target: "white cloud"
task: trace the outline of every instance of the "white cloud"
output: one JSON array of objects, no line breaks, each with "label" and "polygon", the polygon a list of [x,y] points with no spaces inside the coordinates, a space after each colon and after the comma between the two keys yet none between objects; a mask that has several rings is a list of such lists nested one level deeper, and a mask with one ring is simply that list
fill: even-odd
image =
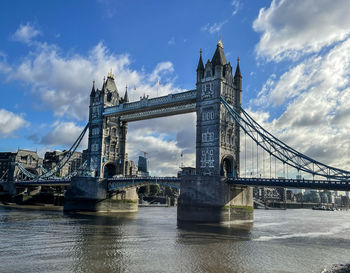
[{"label": "white cloud", "polygon": [[348,102],[350,98],[350,57],[348,53],[350,49],[350,38],[328,50],[324,56],[314,55],[308,58],[292,67],[279,78],[274,75],[268,79],[254,104],[265,109],[274,105],[282,106],[283,111],[281,115],[264,124],[278,137],[294,148],[315,159],[339,168],[350,169],[350,145],[348,139],[350,132],[350,106]]},{"label": "white cloud", "polygon": [[233,0],[231,4],[233,8],[232,15],[238,14],[237,13],[239,10],[241,6],[241,3],[237,0]]},{"label": "white cloud", "polygon": [[37,29],[30,23],[28,22],[27,24],[23,25],[21,24],[14,34],[11,36],[12,40],[26,43],[30,43],[32,40],[34,38],[41,34],[41,32]]},{"label": "white cloud", "polygon": [[168,61],[169,62],[162,62],[157,64],[157,65],[151,74],[149,78],[150,81],[152,82],[156,80],[160,80],[161,76],[165,74],[174,72],[173,64],[172,63]]},{"label": "white cloud", "polygon": [[[132,60],[128,54],[117,55],[110,52],[101,42],[91,49],[87,55],[77,54],[64,54],[58,46],[36,42],[21,63],[17,65],[6,64],[14,74],[1,71],[9,81],[17,81],[27,84],[31,87],[35,104],[52,110],[55,116],[59,118],[52,126],[51,130],[43,136],[38,133],[32,134],[29,139],[50,149],[63,148],[69,148],[83,129],[73,121],[61,121],[61,119],[86,120],[88,113],[88,102],[93,80],[97,81],[95,87],[101,89],[103,77],[112,69],[120,96],[124,96],[124,88],[126,84],[131,87],[128,91],[130,100],[137,100],[144,94],[154,97],[184,91],[176,87],[173,82],[176,77],[173,64],[169,61],[159,62],[151,72],[132,70],[130,66]],[[178,125],[174,127],[173,123],[168,123],[171,117],[129,124],[129,130],[127,146],[130,159],[136,160],[140,154],[139,150],[145,150],[149,153],[153,173],[167,175],[176,175],[179,163],[174,159],[184,152],[184,160],[194,166],[194,150],[195,144],[191,145],[187,137],[191,134],[191,139],[194,143],[194,118],[185,115],[180,119],[174,116],[172,122],[176,121]],[[84,139],[82,147],[86,147],[87,139]]]},{"label": "white cloud", "polygon": [[[73,122],[66,122],[56,121],[56,122],[51,125],[53,126],[50,126],[54,129],[50,131],[44,136],[43,136],[40,142],[41,144],[49,146],[59,146],[70,147],[78,137],[80,135],[84,128],[78,126]],[[81,146],[85,148],[87,147],[87,139],[88,131],[85,136],[85,139],[83,139]]]},{"label": "white cloud", "polygon": [[[195,167],[195,126],[196,115],[193,113],[179,116],[175,116],[128,123],[129,125],[127,139],[127,151],[131,159],[137,160],[138,156],[144,151],[148,153],[150,168],[152,175],[163,175],[172,176],[176,174],[182,161],[185,166],[190,166]],[[180,156],[181,152],[184,156],[181,160]]]},{"label": "white cloud", "polygon": [[301,55],[318,52],[326,46],[332,45],[336,42],[344,40],[350,33],[350,18],[347,13],[350,7],[350,2],[346,0],[331,1],[325,0],[311,0],[307,1],[301,0],[273,0],[269,8],[264,8],[260,10],[258,18],[254,21],[253,26],[254,30],[262,33],[260,40],[256,48],[258,56],[265,57],[270,60],[279,61],[285,58],[297,60]]},{"label": "white cloud", "polygon": [[0,73],[6,74],[10,73],[12,69],[11,68],[8,64],[7,61],[7,57],[5,53],[4,55],[4,53],[0,51]]},{"label": "white cloud", "polygon": [[208,33],[213,34],[219,32],[223,26],[224,25],[227,23],[227,20],[226,20],[222,22],[219,22],[211,24],[209,23],[204,26],[201,27],[201,31],[206,32],[210,32]]},{"label": "white cloud", "polygon": [[[29,53],[23,61],[18,65],[11,66],[5,63],[0,61],[0,69],[2,63],[6,69],[1,70],[7,77],[8,80],[19,80],[32,86],[34,96],[40,99],[42,108],[51,108],[55,116],[60,117],[67,117],[82,120],[87,119],[88,109],[88,101],[92,84],[92,80],[96,80],[96,87],[101,88],[103,78],[111,68],[115,75],[116,83],[119,88],[119,94],[124,95],[124,85],[136,87],[136,90],[131,89],[129,93],[129,99],[135,100],[145,93],[154,96],[181,91],[172,85],[174,77],[170,75],[175,71],[172,62],[162,62],[156,65],[155,69],[150,73],[130,69],[131,60],[128,54],[114,55],[100,42],[85,56],[79,54],[69,55],[65,56],[57,46],[40,43],[36,44],[36,51]],[[162,86],[157,86],[157,80],[160,80]],[[15,71],[15,73],[10,73],[10,71]]]},{"label": "white cloud", "polygon": [[7,137],[17,130],[23,127],[27,127],[29,124],[22,116],[6,110],[4,109],[0,109],[0,136],[3,137]]},{"label": "white cloud", "polygon": [[175,39],[176,38],[172,37],[171,38],[168,42],[169,45],[174,45],[175,43]]}]

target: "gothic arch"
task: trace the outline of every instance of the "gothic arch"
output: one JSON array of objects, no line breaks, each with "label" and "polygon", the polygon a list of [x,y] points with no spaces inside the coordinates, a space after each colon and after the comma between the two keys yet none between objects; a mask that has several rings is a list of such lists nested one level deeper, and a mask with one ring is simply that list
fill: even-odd
[{"label": "gothic arch", "polygon": [[235,169],[233,156],[229,155],[227,155],[223,157],[221,161],[221,168],[220,172],[221,176],[230,177],[235,177],[236,175],[236,171]]},{"label": "gothic arch", "polygon": [[103,172],[103,177],[108,178],[110,178],[117,174],[118,168],[116,164],[112,162],[108,162],[104,165]]}]

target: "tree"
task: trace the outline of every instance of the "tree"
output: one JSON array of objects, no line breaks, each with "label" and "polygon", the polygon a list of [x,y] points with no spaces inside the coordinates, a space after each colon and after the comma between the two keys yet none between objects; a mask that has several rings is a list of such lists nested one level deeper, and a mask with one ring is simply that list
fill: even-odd
[{"label": "tree", "polygon": [[144,186],[141,186],[138,190],[138,194],[143,194],[141,195],[148,196],[150,193],[150,186],[148,185]]},{"label": "tree", "polygon": [[155,196],[160,192],[160,188],[159,185],[150,185],[150,192],[149,192],[151,196]]},{"label": "tree", "polygon": [[164,190],[164,194],[169,197],[173,197],[172,198],[178,195],[177,191],[178,190],[169,186],[165,186]]}]

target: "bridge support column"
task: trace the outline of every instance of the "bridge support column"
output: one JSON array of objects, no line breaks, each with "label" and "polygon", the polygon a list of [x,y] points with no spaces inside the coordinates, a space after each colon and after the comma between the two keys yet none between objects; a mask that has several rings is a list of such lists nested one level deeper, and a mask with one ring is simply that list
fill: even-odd
[{"label": "bridge support column", "polygon": [[136,188],[127,189],[127,190],[112,194],[107,191],[107,180],[93,177],[73,177],[69,188],[64,197],[64,211],[80,211],[103,212],[136,212],[138,209],[138,196],[136,192]]},{"label": "bridge support column", "polygon": [[197,176],[183,176],[181,182],[181,193],[178,200],[178,209],[177,214],[178,222],[201,222],[227,224],[232,223],[249,223],[253,221],[253,202],[252,187],[237,187],[226,184],[224,177],[214,176]]}]

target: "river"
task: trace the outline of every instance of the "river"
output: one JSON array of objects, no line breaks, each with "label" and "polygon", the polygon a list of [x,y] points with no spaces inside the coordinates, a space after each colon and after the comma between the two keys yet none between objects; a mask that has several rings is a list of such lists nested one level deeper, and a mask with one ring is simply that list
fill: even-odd
[{"label": "river", "polygon": [[253,226],[224,227],[202,225],[196,226],[177,227],[175,207],[143,207],[135,214],[114,215],[100,214],[65,214],[59,211],[46,211],[4,208],[0,206],[0,272],[40,273],[87,272],[101,273],[122,272],[276,272],[321,272],[327,265],[350,262],[350,211],[315,211],[303,209],[297,210],[255,210]]}]

